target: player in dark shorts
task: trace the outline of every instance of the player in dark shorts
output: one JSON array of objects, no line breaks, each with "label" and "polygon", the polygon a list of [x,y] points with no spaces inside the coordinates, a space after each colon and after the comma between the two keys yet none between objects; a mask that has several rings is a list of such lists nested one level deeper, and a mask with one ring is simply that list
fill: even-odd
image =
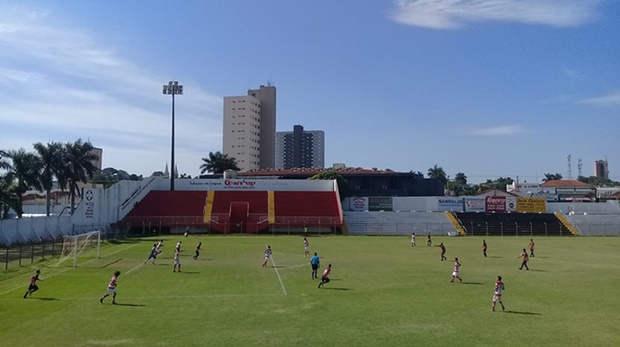
[{"label": "player in dark shorts", "polygon": [[316,252],[315,252],[313,256],[311,259],[312,274],[312,278],[313,280],[317,278],[318,278],[318,269],[320,265],[320,260]]},{"label": "player in dark shorts", "polygon": [[448,259],[445,257],[446,249],[442,241],[439,246],[438,244],[436,247],[440,247],[441,249],[441,261]]},{"label": "player in dark shorts", "polygon": [[427,246],[430,246],[428,247],[432,246],[431,234],[429,233],[428,232],[427,239]]},{"label": "player in dark shorts", "polygon": [[319,284],[317,288],[321,288],[325,283],[329,283],[330,281],[329,277],[331,270],[331,264],[329,264],[327,268],[323,271],[321,282]]},{"label": "player in dark shorts", "polygon": [[198,260],[197,259],[200,254],[201,249],[202,251],[201,244],[202,246],[202,242],[199,242],[199,243],[196,248],[195,251],[195,255],[193,257],[194,260]]},{"label": "player in dark shorts", "polygon": [[39,289],[39,288],[36,283],[37,281],[42,280],[39,278],[40,272],[41,271],[37,269],[35,273],[31,278],[29,286],[27,291],[24,295],[23,298],[27,298],[28,295],[33,295],[31,294]]}]

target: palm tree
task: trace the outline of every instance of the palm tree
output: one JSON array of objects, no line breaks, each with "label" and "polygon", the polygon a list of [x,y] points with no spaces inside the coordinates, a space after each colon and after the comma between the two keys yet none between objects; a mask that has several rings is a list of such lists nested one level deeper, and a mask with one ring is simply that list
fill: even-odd
[{"label": "palm tree", "polygon": [[467,177],[464,173],[460,172],[456,174],[454,180],[458,185],[462,186],[467,185]]},{"label": "palm tree", "polygon": [[75,196],[82,197],[78,185],[79,182],[85,182],[93,177],[96,168],[93,162],[98,159],[98,156],[92,152],[94,146],[89,142],[83,142],[79,139],[73,143],[66,143],[63,147],[62,153],[64,169],[59,174],[58,179],[61,189],[69,188],[71,209],[72,215],[75,209]]},{"label": "palm tree", "polygon": [[445,172],[443,168],[438,166],[436,163],[433,167],[429,168],[427,174],[429,178],[435,178],[440,180],[444,185],[446,184],[448,180]]},{"label": "palm tree", "polygon": [[8,213],[11,207],[17,210],[15,204],[15,200],[11,196],[11,192],[13,189],[12,184],[7,178],[7,176],[0,176],[0,219],[4,219]]},{"label": "palm tree", "polygon": [[204,162],[200,167],[202,175],[206,172],[211,172],[215,174],[220,174],[227,170],[241,170],[237,165],[236,159],[232,157],[229,158],[227,154],[223,154],[218,151],[214,153],[210,151],[208,158],[201,158]]},{"label": "palm tree", "polygon": [[17,199],[15,206],[18,217],[21,218],[23,211],[22,205],[23,201],[23,195],[29,188],[42,189],[38,179],[42,165],[40,159],[33,153],[27,152],[22,148],[18,150],[11,150],[7,153],[12,162],[8,168],[6,178],[10,182],[18,181],[16,185],[13,189]]},{"label": "palm tree", "polygon": [[45,145],[38,141],[34,146],[42,165],[41,169],[41,173],[39,177],[39,183],[46,193],[46,215],[50,216],[50,198],[54,177],[60,176],[63,169],[62,158],[62,144],[57,142],[52,142]]}]

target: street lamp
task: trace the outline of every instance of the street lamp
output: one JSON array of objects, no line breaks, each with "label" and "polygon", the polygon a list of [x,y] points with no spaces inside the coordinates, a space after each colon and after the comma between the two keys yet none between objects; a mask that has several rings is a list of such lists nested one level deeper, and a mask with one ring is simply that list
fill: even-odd
[{"label": "street lamp", "polygon": [[174,184],[175,164],[174,160],[175,156],[174,148],[175,144],[175,95],[183,95],[183,86],[178,84],[178,81],[170,81],[167,85],[163,85],[163,94],[166,95],[167,94],[172,96],[172,125],[171,148],[171,160],[170,183],[170,191],[174,191]]}]

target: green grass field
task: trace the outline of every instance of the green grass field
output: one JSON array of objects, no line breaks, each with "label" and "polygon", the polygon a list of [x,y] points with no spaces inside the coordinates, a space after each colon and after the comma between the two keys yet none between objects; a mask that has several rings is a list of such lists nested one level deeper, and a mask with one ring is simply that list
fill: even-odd
[{"label": "green grass field", "polygon": [[[39,291],[26,300],[22,298],[35,265],[0,274],[0,345],[11,346],[394,346],[620,346],[618,289],[620,285],[620,238],[536,238],[537,256],[530,261],[530,271],[519,271],[519,251],[529,243],[529,238],[501,237],[487,238],[489,257],[483,258],[481,250],[482,237],[434,238],[434,243],[446,243],[448,261],[440,261],[440,248],[425,246],[426,239],[419,236],[417,247],[411,248],[408,237],[310,237],[310,250],[322,257],[321,270],[329,263],[333,264],[332,281],[319,290],[311,277],[309,259],[304,257],[302,238],[298,236],[192,236],[183,239],[182,273],[172,273],[172,251],[178,238],[167,235],[163,254],[155,265],[144,263],[154,239],[132,240],[102,245],[101,259],[85,256],[78,268],[72,268],[70,260],[54,268],[59,259],[49,259],[36,264],[42,271]],[[497,275],[503,276],[506,289],[504,294],[505,312],[490,312],[494,283]],[[103,305],[98,301],[115,269],[122,272],[118,282],[118,305],[112,305],[109,297]],[[460,257],[463,283],[450,283],[453,257]],[[263,251],[268,243],[273,249],[273,261],[268,268],[262,268]],[[200,240],[204,248],[199,260],[192,260],[193,249]]]}]

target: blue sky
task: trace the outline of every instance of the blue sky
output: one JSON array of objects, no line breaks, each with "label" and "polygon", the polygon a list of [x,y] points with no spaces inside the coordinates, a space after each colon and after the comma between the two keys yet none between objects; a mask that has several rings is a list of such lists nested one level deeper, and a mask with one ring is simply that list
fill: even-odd
[{"label": "blue sky", "polygon": [[620,3],[612,0],[442,0],[394,1],[352,0],[319,2],[286,0],[162,1],[24,1],[0,4],[0,149],[32,148],[34,142],[87,140],[104,149],[103,165],[145,175],[162,169],[170,160],[170,97],[161,94],[162,85],[173,79],[184,85],[184,94],[176,99],[176,157],[179,173],[198,174],[202,156],[222,149],[222,120],[223,96],[239,95],[270,81],[278,88],[277,131],[290,131],[296,123],[308,130],[326,131],[326,165],[339,162],[354,167],[426,171],[436,163],[451,176],[463,171],[473,183],[501,176],[539,182],[547,172],[567,175],[567,155],[572,155],[572,174],[576,179],[581,158],[585,177],[593,174],[593,160],[608,158],[611,179],[620,179]]}]

